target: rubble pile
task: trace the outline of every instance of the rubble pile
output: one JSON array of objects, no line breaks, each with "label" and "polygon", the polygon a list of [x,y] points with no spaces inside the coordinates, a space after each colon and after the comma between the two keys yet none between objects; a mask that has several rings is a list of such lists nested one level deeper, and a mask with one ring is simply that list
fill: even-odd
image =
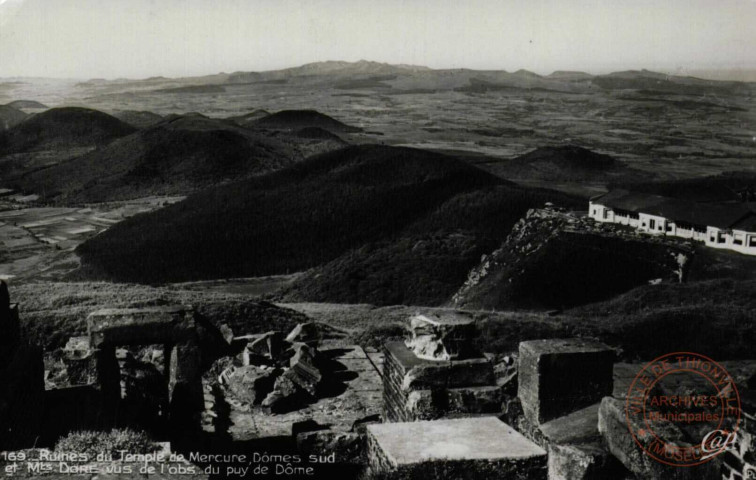
[{"label": "rubble pile", "polygon": [[324,361],[319,354],[318,347],[323,337],[322,326],[313,322],[298,325],[286,335],[282,332],[273,331],[257,334],[234,337],[231,342],[234,349],[239,351],[236,360],[237,365],[233,365],[225,369],[220,376],[220,383],[236,400],[251,406],[258,406],[271,413],[275,413],[292,410],[315,400],[321,392],[324,377],[322,369]]}]

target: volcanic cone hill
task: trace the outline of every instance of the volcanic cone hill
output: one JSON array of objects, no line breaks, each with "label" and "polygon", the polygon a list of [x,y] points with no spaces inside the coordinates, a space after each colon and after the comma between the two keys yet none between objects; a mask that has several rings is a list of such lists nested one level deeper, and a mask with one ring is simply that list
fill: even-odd
[{"label": "volcanic cone hill", "polygon": [[317,127],[335,133],[353,133],[362,131],[360,128],[347,125],[329,116],[314,110],[284,110],[262,117],[255,121],[252,125],[260,127],[280,129],[301,129],[311,127]]},{"label": "volcanic cone hill", "polygon": [[596,85],[607,90],[625,90],[629,89],[640,90],[648,90],[681,94],[699,95],[710,94],[748,94],[750,88],[747,83],[728,81],[720,81],[703,79],[687,76],[677,76],[645,70],[622,71],[594,77],[591,81]]},{"label": "volcanic cone hill", "polygon": [[47,197],[66,202],[93,202],[132,198],[156,194],[184,194],[208,186],[274,170],[289,165],[300,158],[299,153],[286,142],[214,119],[193,116],[173,116],[151,127],[136,132],[80,157],[25,175],[16,181],[17,187],[36,192],[47,192]]},{"label": "volcanic cone hill", "polygon": [[[256,276],[301,271],[335,259],[342,254],[371,242],[390,241],[402,234],[419,235],[427,230],[452,230],[474,220],[476,216],[460,210],[456,215],[441,215],[456,199],[474,211],[478,193],[507,183],[488,173],[448,156],[416,149],[370,145],[360,145],[313,157],[281,171],[197,193],[183,201],[155,212],[128,219],[77,248],[83,263],[82,275],[135,282],[162,282],[231,277]],[[497,211],[488,204],[489,212]]]},{"label": "volcanic cone hill", "polygon": [[37,101],[31,100],[16,100],[6,104],[9,106],[20,110],[27,109],[38,110],[44,109],[48,109],[49,107]]},{"label": "volcanic cone hill", "polygon": [[28,115],[22,111],[8,105],[0,105],[0,131],[6,130],[14,126],[24,120]]},{"label": "volcanic cone hill", "polygon": [[628,178],[637,179],[642,177],[643,173],[629,168],[622,162],[608,155],[600,154],[578,146],[567,145],[558,146],[541,147],[516,158],[505,162],[497,163],[491,167],[496,173],[506,178],[522,180],[553,181],[607,181],[613,178]]},{"label": "volcanic cone hill", "polygon": [[162,116],[152,112],[146,111],[125,110],[113,113],[113,116],[136,128],[146,128],[154,125],[160,122],[163,118]]},{"label": "volcanic cone hill", "polygon": [[133,127],[107,114],[94,110],[76,107],[64,107],[51,109],[32,116],[8,130],[0,134],[0,155],[15,153],[52,149],[86,147],[92,147],[105,144],[115,139],[129,135],[135,131]]},{"label": "volcanic cone hill", "polygon": [[243,127],[248,127],[253,126],[260,119],[270,115],[268,111],[261,109],[257,109],[253,111],[246,114],[237,116],[229,117],[226,120]]},{"label": "volcanic cone hill", "polygon": [[508,234],[512,227],[529,208],[542,207],[546,201],[568,206],[578,207],[582,204],[575,198],[557,192],[521,187],[507,182],[500,185],[478,189],[453,196],[431,212],[403,230],[400,236],[368,243],[359,248],[348,251],[332,261],[306,272],[280,294],[279,299],[292,302],[307,301],[346,303],[368,303],[376,305],[442,305],[463,284],[469,271],[479,263],[481,256],[494,250]]}]

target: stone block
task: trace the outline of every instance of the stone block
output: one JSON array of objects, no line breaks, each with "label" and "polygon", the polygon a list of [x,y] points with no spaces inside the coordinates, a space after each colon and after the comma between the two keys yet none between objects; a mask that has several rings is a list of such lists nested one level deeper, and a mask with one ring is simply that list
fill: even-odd
[{"label": "stone block", "polygon": [[[632,425],[628,425],[628,418],[625,411],[625,402],[611,397],[605,397],[600,404],[598,429],[610,451],[625,467],[639,478],[654,480],[683,480],[719,478],[721,466],[717,458],[701,465],[684,467],[667,465],[653,458],[646,451],[658,443],[657,435],[667,443],[682,447],[690,446],[681,430],[672,423],[665,421],[648,421],[641,426],[633,415],[629,416]],[[630,426],[637,432],[643,427],[645,433],[632,437]]]},{"label": "stone block", "polygon": [[250,405],[259,403],[272,391],[275,380],[275,372],[272,368],[268,368],[255,366],[243,366],[235,370],[228,378],[228,387],[237,399]]},{"label": "stone block", "polygon": [[80,385],[91,385],[97,383],[98,379],[98,371],[97,358],[94,352],[87,352],[83,354],[77,351],[75,356],[64,355],[62,360],[66,368],[68,379],[68,383],[73,386]]},{"label": "stone block", "polygon": [[492,362],[485,358],[470,359],[419,365],[411,369],[405,376],[402,385],[405,390],[411,390],[427,388],[452,388],[470,386],[482,386],[495,384]]},{"label": "stone block", "polygon": [[466,315],[450,312],[429,314],[420,314],[410,318],[409,337],[405,343],[408,348],[419,358],[429,360],[448,360],[465,358],[473,354],[472,341],[476,331],[474,320]]},{"label": "stone block", "polygon": [[307,391],[299,386],[300,379],[294,370],[290,369],[285,371],[276,378],[273,389],[265,398],[262,402],[262,406],[269,411],[275,413],[286,411],[301,404],[313,397]]},{"label": "stone block", "polygon": [[436,388],[449,388],[491,385],[495,384],[493,365],[492,361],[485,357],[470,358],[464,360],[432,361],[419,358],[401,342],[387,342],[385,346],[386,354],[391,356],[391,361],[396,364],[398,374],[402,376],[401,385],[406,390]]},{"label": "stone block", "polygon": [[180,343],[194,340],[197,334],[195,326],[194,313],[190,306],[174,306],[172,307],[158,307],[131,309],[102,309],[90,314],[87,319],[88,332],[93,348],[99,348],[101,344],[118,345],[142,345],[168,343]]},{"label": "stone block", "polygon": [[605,396],[611,394],[613,382],[613,366],[616,354],[614,350],[599,342],[580,339],[552,339],[521,342],[519,350],[518,391],[526,417],[536,425],[575,411],[598,402]]},{"label": "stone block", "polygon": [[553,444],[548,447],[548,480],[605,480],[609,479],[618,480],[626,479],[630,480],[636,478],[628,471],[599,443],[589,443],[585,444]]},{"label": "stone block", "polygon": [[428,390],[417,390],[409,392],[405,408],[409,415],[415,420],[430,420],[455,415],[465,414],[500,413],[502,400],[500,386],[483,386],[481,387],[473,387],[450,389]]},{"label": "stone block", "polygon": [[284,344],[283,334],[280,332],[274,331],[270,331],[265,333],[251,336],[246,347],[247,351],[251,354],[273,360],[279,357],[282,352]]},{"label": "stone block", "polygon": [[388,479],[436,479],[455,478],[536,480],[547,478],[547,456],[544,450],[495,417],[478,417],[461,419],[368,425],[367,430],[367,453],[370,474]]},{"label": "stone block", "polygon": [[540,431],[548,443],[581,443],[598,441],[601,437],[598,428],[598,412],[600,407],[600,403],[595,404],[550,421],[540,425]]},{"label": "stone block", "polygon": [[189,435],[200,427],[200,412],[204,410],[204,403],[201,373],[201,351],[199,347],[190,343],[177,345],[169,351],[169,357],[165,360],[170,365],[168,378],[169,413],[172,435],[172,441],[184,442],[194,440]]},{"label": "stone block", "polygon": [[292,343],[299,342],[304,343],[316,349],[323,337],[320,325],[314,322],[305,323],[299,324],[286,336],[285,341]]},{"label": "stone block", "polygon": [[289,360],[290,371],[294,372],[292,379],[298,386],[307,391],[311,395],[315,397],[318,385],[323,378],[319,370],[315,365],[315,357],[309,346],[303,343],[295,343],[292,348],[295,354]]},{"label": "stone block", "polygon": [[[451,408],[460,411],[466,408],[478,409],[485,399],[497,394],[492,361],[484,357],[463,360],[433,361],[420,359],[401,342],[387,342],[384,346],[383,378],[384,418],[388,421],[410,421],[420,418],[438,418]],[[410,400],[409,396],[415,391],[425,391],[415,395]],[[433,402],[429,397],[434,394]]]},{"label": "stone block", "polygon": [[87,336],[77,336],[69,338],[63,350],[66,356],[71,357],[80,357],[85,356],[89,353],[91,349],[90,338]]}]

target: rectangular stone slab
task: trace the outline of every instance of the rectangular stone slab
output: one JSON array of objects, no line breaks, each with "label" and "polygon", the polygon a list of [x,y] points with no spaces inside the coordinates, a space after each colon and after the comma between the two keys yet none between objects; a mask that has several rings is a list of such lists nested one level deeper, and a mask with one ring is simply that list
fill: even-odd
[{"label": "rectangular stone slab", "polygon": [[191,307],[181,306],[157,307],[133,309],[104,309],[96,311],[89,315],[87,319],[88,331],[93,348],[98,348],[101,344],[118,345],[138,344],[142,345],[166,343],[179,343],[193,339],[196,334],[193,311]]},{"label": "rectangular stone slab", "polygon": [[400,341],[396,342],[388,342],[384,345],[386,352],[404,377],[402,384],[404,388],[408,390],[438,387],[449,388],[491,385],[495,383],[493,364],[490,359],[482,356],[463,360],[447,360],[439,361],[420,359]]},{"label": "rectangular stone slab", "polygon": [[[699,480],[721,478],[721,467],[717,457],[701,465],[684,467],[667,465],[656,460],[647,453],[660,438],[666,443],[682,446],[689,446],[683,433],[674,423],[665,421],[644,422],[626,414],[625,409],[625,401],[606,396],[600,404],[598,429],[611,453],[630,471],[638,478],[653,480]],[[628,425],[629,419],[635,432],[644,429],[645,433],[633,436]]]},{"label": "rectangular stone slab", "polygon": [[598,430],[598,413],[600,402],[564,416],[545,423],[540,426],[540,430],[547,441],[560,444],[569,443],[581,443],[590,441],[594,441],[600,438]]},{"label": "rectangular stone slab", "polygon": [[612,394],[613,380],[613,367],[616,354],[614,350],[599,342],[576,338],[572,339],[553,339],[528,341],[520,343],[519,351],[518,392],[526,418],[536,425],[570,413],[598,402],[605,396]]},{"label": "rectangular stone slab", "polygon": [[367,427],[368,449],[372,473],[382,473],[388,478],[453,478],[463,471],[471,475],[465,478],[488,479],[500,478],[525,479],[546,479],[547,452],[495,417],[478,417],[473,418],[370,425]]}]

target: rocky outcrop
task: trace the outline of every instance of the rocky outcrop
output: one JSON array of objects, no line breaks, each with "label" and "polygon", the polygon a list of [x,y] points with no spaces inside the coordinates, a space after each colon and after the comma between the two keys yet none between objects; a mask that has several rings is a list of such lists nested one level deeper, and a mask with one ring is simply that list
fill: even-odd
[{"label": "rocky outcrop", "polygon": [[549,208],[531,210],[516,224],[508,237],[499,249],[483,257],[479,265],[470,272],[467,280],[451,299],[452,306],[465,309],[546,308],[563,308],[605,299],[641,285],[665,281],[678,282],[685,278],[693,257],[692,246],[682,242],[644,234],[617,226],[597,223],[589,218]]}]

